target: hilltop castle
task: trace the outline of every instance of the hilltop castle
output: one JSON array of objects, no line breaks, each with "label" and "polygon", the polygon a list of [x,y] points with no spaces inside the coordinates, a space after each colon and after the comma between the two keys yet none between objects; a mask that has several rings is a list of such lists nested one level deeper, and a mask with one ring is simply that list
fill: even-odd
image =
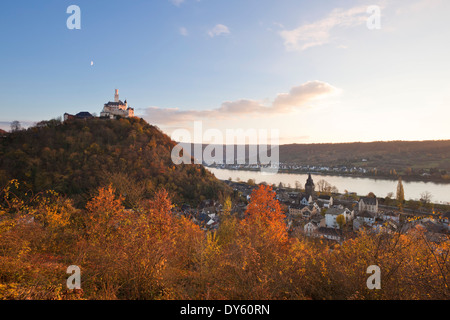
[{"label": "hilltop castle", "polygon": [[123,103],[119,98],[119,93],[117,88],[115,91],[114,102],[109,102],[105,104],[101,113],[100,112],[100,117],[104,117],[114,119],[112,118],[121,117],[126,117],[124,118],[134,117],[134,109],[129,107],[126,100]]},{"label": "hilltop castle", "polygon": [[[112,119],[120,117],[128,118],[130,117],[134,117],[134,109],[129,107],[126,100],[123,103],[119,98],[119,93],[117,88],[115,91],[114,102],[109,102],[105,104],[101,113],[100,114],[100,118],[108,118]],[[66,113],[64,115],[64,121],[76,119],[87,119],[94,118],[94,116],[88,112],[79,112],[77,115],[73,115]]]}]

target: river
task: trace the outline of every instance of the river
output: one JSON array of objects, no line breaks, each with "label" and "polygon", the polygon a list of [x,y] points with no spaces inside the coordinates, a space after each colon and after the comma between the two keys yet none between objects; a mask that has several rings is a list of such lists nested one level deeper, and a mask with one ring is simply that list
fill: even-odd
[{"label": "river", "polygon": [[[393,192],[395,198],[397,185],[397,181],[382,179],[362,178],[356,177],[321,175],[312,173],[312,177],[315,183],[322,179],[337,187],[340,193],[344,193],[344,191],[355,192],[359,195],[366,195],[372,191],[378,197],[385,197],[389,192]],[[280,182],[287,186],[295,187],[296,181],[300,182],[303,188],[307,178],[307,174],[299,174],[285,173],[269,174],[258,171],[249,171],[224,169],[208,168],[218,179],[227,180],[230,178],[234,181],[247,181],[252,178],[257,183],[265,182],[269,184],[274,184],[279,185]],[[431,193],[432,197],[431,201],[435,203],[450,203],[450,184],[442,184],[431,182],[403,181],[405,195],[405,199],[409,199],[418,200],[423,192],[427,191]]]}]

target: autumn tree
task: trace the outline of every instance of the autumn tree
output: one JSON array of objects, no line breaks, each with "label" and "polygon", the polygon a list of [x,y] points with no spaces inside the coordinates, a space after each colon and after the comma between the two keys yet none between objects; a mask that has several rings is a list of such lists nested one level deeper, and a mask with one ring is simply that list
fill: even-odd
[{"label": "autumn tree", "polygon": [[286,223],[278,201],[275,194],[270,186],[259,185],[261,186],[252,192],[249,204],[245,213],[245,217],[238,225],[238,231],[234,240],[229,246],[225,255],[231,259],[222,263],[229,266],[223,274],[224,287],[228,288],[227,296],[231,298],[265,299],[277,296],[282,285],[282,271],[289,248]]},{"label": "autumn tree", "polygon": [[86,228],[88,235],[97,238],[108,239],[114,232],[118,228],[124,213],[124,206],[122,205],[123,197],[116,197],[114,188],[110,185],[106,187],[99,188],[98,194],[89,201],[86,206],[87,213],[86,220]]},{"label": "autumn tree", "polygon": [[217,238],[219,242],[222,246],[226,246],[233,241],[236,236],[237,226],[237,218],[231,213],[232,207],[232,203],[230,197],[227,197],[225,200],[222,213],[220,215],[220,222],[219,227],[217,231]]},{"label": "autumn tree", "polygon": [[404,189],[401,176],[399,178],[397,188],[396,197],[397,203],[400,208],[402,208],[405,201]]},{"label": "autumn tree", "polygon": [[144,207],[149,217],[150,224],[153,226],[154,230],[160,237],[164,237],[167,233],[171,232],[171,226],[173,222],[172,205],[168,192],[163,188],[156,192],[153,199],[148,201],[147,205]]},{"label": "autumn tree", "polygon": [[11,130],[11,132],[16,132],[22,130],[22,126],[20,122],[16,120],[12,122],[11,122],[10,126]]},{"label": "autumn tree", "polygon": [[335,186],[332,186],[330,190],[331,193],[334,194],[338,194],[339,193],[339,189]]},{"label": "autumn tree", "polygon": [[316,183],[319,192],[324,192],[326,193],[331,191],[331,184],[325,180],[323,178]]},{"label": "autumn tree", "polygon": [[286,225],[284,221],[285,217],[281,210],[280,204],[270,186],[259,185],[261,186],[252,192],[250,198],[250,202],[245,213],[245,217],[241,224],[242,226],[242,230],[248,230],[255,231],[257,235],[261,236],[266,239],[270,240],[274,243],[284,244],[287,240],[287,232]]},{"label": "autumn tree", "polygon": [[317,182],[318,191],[321,193],[329,194],[334,193],[338,193],[339,191],[337,187],[336,186],[332,186],[330,183],[323,179],[322,179]]},{"label": "autumn tree", "polygon": [[339,215],[336,219],[336,223],[337,223],[340,229],[342,229],[344,226],[346,222],[345,217],[343,215]]},{"label": "autumn tree", "polygon": [[420,198],[421,201],[423,206],[426,208],[430,208],[431,206],[431,200],[433,196],[432,195],[429,191],[424,191],[426,192],[421,193]]},{"label": "autumn tree", "polygon": [[393,192],[389,192],[386,196],[384,200],[385,200],[385,205],[389,206],[393,197]]},{"label": "autumn tree", "polygon": [[112,185],[116,192],[124,197],[124,205],[128,207],[128,208],[137,209],[142,201],[146,199],[152,185],[150,181],[138,181],[132,176],[123,172],[115,172],[107,175],[105,179],[107,183]]}]

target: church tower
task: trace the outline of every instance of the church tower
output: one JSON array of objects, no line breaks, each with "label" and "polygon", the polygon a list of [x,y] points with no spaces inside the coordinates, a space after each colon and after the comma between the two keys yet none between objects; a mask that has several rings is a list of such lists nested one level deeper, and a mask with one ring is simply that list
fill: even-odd
[{"label": "church tower", "polygon": [[115,91],[114,102],[119,102],[119,91],[117,88]]},{"label": "church tower", "polygon": [[308,199],[310,197],[308,196],[314,197],[315,195],[315,186],[312,178],[310,172],[309,175],[305,185],[305,192],[307,196]]}]

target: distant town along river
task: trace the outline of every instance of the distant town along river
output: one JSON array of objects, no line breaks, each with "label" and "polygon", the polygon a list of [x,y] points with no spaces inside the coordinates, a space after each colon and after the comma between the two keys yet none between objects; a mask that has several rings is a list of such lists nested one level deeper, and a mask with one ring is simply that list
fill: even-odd
[{"label": "distant town along river", "polygon": [[[354,192],[360,195],[366,195],[371,191],[378,197],[386,197],[389,192],[393,193],[395,198],[397,182],[393,180],[340,176],[322,175],[311,173],[315,183],[322,179],[337,187],[340,193],[349,192]],[[294,174],[288,173],[266,174],[259,171],[251,171],[208,168],[218,179],[227,180],[230,178],[234,181],[241,181],[246,182],[251,178],[257,183],[265,182],[269,184],[275,184],[278,186],[280,182],[285,186],[295,187],[297,180],[303,187],[307,178],[307,174]],[[405,190],[405,200],[419,200],[422,192],[429,191],[432,195],[432,202],[445,204],[450,203],[450,184],[442,184],[431,182],[403,181],[403,185]]]}]

